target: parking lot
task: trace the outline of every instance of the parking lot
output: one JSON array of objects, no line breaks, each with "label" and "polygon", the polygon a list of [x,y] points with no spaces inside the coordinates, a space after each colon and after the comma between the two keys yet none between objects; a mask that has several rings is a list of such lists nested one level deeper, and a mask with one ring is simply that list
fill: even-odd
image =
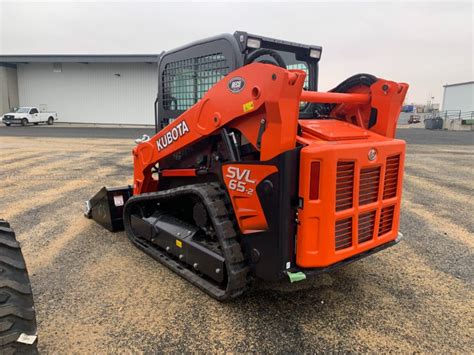
[{"label": "parking lot", "polygon": [[78,353],[175,351],[286,352],[342,351],[379,352],[469,352],[473,350],[472,335],[474,300],[474,258],[473,177],[474,135],[470,132],[429,131],[422,129],[398,129],[398,136],[408,141],[400,231],[406,236],[399,245],[329,274],[292,285],[288,283],[258,285],[243,297],[231,303],[219,304],[134,247],[123,232],[110,233],[82,215],[83,202],[105,184],[112,186],[131,183],[133,140],[143,133],[153,134],[153,128],[73,128],[54,126],[4,127],[0,129],[0,217],[10,220],[23,247],[30,274],[37,310],[40,351],[51,354],[71,350]]}]

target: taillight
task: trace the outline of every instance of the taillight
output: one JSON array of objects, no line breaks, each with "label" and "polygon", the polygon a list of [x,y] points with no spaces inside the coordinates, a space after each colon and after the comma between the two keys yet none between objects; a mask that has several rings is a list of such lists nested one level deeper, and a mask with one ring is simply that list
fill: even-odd
[{"label": "taillight", "polygon": [[312,163],[311,161],[310,182],[310,199],[313,200],[318,200],[319,198],[319,194],[320,172],[320,162],[318,161],[313,161]]}]

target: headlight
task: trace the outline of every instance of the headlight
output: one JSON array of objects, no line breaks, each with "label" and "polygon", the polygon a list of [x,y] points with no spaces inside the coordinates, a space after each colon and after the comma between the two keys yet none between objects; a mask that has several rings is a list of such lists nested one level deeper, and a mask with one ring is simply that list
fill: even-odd
[{"label": "headlight", "polygon": [[259,39],[253,38],[248,38],[247,41],[247,47],[252,48],[260,48],[261,44],[261,41]]},{"label": "headlight", "polygon": [[321,49],[310,49],[310,57],[317,59],[320,59],[321,55]]}]

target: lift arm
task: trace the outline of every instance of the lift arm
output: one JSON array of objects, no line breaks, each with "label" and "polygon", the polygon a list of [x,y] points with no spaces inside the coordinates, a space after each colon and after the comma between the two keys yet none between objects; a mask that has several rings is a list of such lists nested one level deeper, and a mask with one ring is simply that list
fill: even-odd
[{"label": "lift arm", "polygon": [[[156,190],[155,183],[151,177],[151,168],[162,159],[196,142],[206,136],[218,133],[223,127],[232,123],[239,118],[239,129],[253,145],[257,147],[258,129],[262,118],[266,123],[266,129],[262,139],[260,152],[261,160],[266,160],[295,147],[298,123],[299,102],[306,75],[304,71],[289,71],[273,65],[254,63],[236,70],[214,85],[204,96],[201,100],[154,136],[149,140],[138,145],[133,149],[134,161],[134,194],[138,194]],[[239,85],[240,89],[236,90]]]},{"label": "lift arm", "polygon": [[[219,133],[226,126],[239,129],[249,142],[260,151],[260,161],[268,160],[296,146],[298,125],[299,107],[300,101],[338,104],[334,110],[338,118],[343,117],[353,123],[352,117],[357,117],[357,124],[368,129],[368,117],[376,110],[377,119],[371,130],[377,133],[393,137],[400,108],[408,86],[384,80],[379,80],[364,91],[351,93],[313,92],[303,90],[306,73],[300,70],[287,70],[273,65],[258,63],[253,63],[240,68],[229,74],[210,89],[201,100],[150,139],[136,146],[133,151],[134,161],[134,195],[156,190],[156,182],[152,178],[151,168],[161,160],[198,141],[204,137]],[[265,126],[265,134],[258,136],[263,122]]]}]

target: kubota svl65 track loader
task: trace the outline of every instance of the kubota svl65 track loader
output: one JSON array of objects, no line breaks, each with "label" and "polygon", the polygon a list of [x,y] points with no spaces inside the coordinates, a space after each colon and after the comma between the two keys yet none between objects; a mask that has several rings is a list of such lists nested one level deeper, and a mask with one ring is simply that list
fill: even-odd
[{"label": "kubota svl65 track loader", "polygon": [[223,300],[238,296],[244,292],[251,279],[275,280],[285,278],[295,281],[359,259],[397,243],[405,143],[394,138],[398,116],[409,85],[362,74],[351,77],[329,92],[317,92],[318,66],[322,47],[304,45],[237,32],[233,35],[223,35],[194,43],[163,54],[159,61],[159,89],[156,103],[156,133],[152,138],[144,137],[133,150],[134,166],[134,187],[104,188],[87,203],[86,214],[111,230],[124,230],[135,245],[216,299]]}]

